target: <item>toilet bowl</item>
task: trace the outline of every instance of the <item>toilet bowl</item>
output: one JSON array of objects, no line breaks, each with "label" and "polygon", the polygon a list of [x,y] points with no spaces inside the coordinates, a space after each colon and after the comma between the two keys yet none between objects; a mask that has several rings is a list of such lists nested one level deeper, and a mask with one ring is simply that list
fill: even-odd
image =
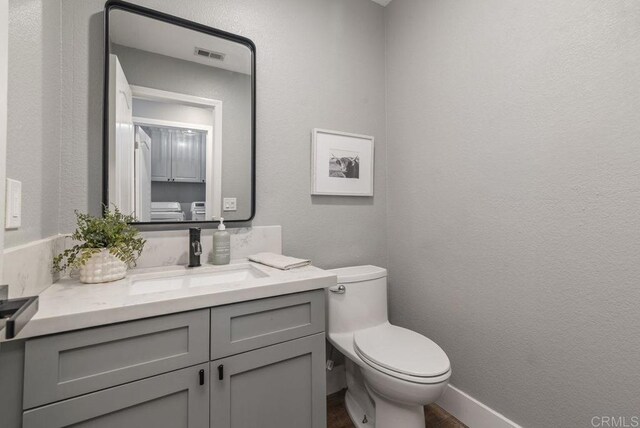
[{"label": "toilet bowl", "polygon": [[327,290],[327,328],[328,340],[346,356],[347,390],[345,401],[347,410],[354,424],[359,428],[390,428],[394,427],[415,428],[425,428],[423,406],[434,402],[443,394],[451,374],[450,362],[443,350],[431,340],[415,332],[389,323],[387,313],[387,299],[386,270],[375,266],[358,266],[332,270],[338,277],[338,285]]}]

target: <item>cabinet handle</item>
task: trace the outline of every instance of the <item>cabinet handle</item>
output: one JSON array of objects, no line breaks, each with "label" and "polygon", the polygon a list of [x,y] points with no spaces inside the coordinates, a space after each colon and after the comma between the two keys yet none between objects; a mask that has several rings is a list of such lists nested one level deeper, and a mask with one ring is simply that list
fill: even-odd
[{"label": "cabinet handle", "polygon": [[218,376],[219,380],[223,380],[224,376],[224,366],[222,364],[217,367],[218,371]]},{"label": "cabinet handle", "polygon": [[205,379],[205,373],[204,369],[200,369],[202,370],[199,370],[199,383],[201,386],[204,385]]}]

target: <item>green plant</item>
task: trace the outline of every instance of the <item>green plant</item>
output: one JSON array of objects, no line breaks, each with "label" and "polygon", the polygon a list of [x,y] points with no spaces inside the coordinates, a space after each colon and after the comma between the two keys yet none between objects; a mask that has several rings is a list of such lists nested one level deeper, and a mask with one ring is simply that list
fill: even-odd
[{"label": "green plant", "polygon": [[77,219],[77,228],[71,237],[74,241],[82,242],[54,257],[53,264],[54,271],[61,272],[70,269],[74,270],[84,266],[89,259],[103,249],[107,249],[109,253],[130,266],[135,264],[142,251],[146,241],[139,236],[139,231],[129,223],[136,221],[134,216],[122,214],[117,207],[112,211],[106,209],[102,218],[80,213],[75,211]]}]

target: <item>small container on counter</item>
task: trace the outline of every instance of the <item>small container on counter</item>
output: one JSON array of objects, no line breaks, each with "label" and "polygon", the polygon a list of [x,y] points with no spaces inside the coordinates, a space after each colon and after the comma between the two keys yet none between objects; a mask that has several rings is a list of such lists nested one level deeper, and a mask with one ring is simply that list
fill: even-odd
[{"label": "small container on counter", "polygon": [[213,243],[212,264],[217,265],[225,265],[230,263],[230,234],[226,231],[226,227],[224,224],[224,218],[220,218],[220,223],[218,226],[217,230],[213,235]]}]

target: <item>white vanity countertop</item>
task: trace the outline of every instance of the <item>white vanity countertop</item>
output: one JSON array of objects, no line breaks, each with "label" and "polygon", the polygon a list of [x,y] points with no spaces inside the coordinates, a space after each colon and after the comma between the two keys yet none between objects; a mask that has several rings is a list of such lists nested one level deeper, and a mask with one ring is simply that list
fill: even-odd
[{"label": "white vanity countertop", "polygon": [[[130,270],[126,279],[109,283],[97,284],[83,284],[73,279],[64,279],[50,286],[39,295],[39,310],[13,340],[45,335],[185,311],[330,287],[336,284],[336,275],[312,266],[283,271],[243,260],[239,260],[225,266],[204,265],[198,268],[188,268],[179,266]],[[4,341],[4,332],[0,332],[0,341]]]}]

